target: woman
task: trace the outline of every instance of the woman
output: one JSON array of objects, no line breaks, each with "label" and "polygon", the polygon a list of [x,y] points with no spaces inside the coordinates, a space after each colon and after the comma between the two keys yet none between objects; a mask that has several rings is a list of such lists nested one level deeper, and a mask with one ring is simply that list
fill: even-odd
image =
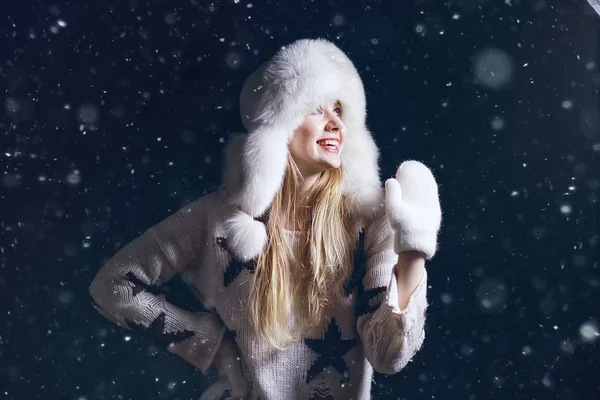
[{"label": "woman", "polygon": [[[326,40],[300,40],[282,49],[247,79],[240,98],[241,116],[248,134],[235,136],[227,148],[223,187],[180,209],[118,252],[100,271],[89,289],[100,313],[123,327],[155,333],[173,354],[177,354],[206,374],[213,365],[231,386],[233,397],[257,399],[369,399],[373,370],[390,375],[402,370],[423,344],[426,308],[427,274],[423,265],[436,251],[441,218],[437,183],[427,167],[411,160],[402,164],[395,177],[386,181],[385,198],[379,178],[378,150],[366,126],[365,96],[362,82],[353,64],[341,50]],[[174,306],[150,291],[152,286],[185,271],[191,275],[194,287],[212,312],[191,313]]]}]

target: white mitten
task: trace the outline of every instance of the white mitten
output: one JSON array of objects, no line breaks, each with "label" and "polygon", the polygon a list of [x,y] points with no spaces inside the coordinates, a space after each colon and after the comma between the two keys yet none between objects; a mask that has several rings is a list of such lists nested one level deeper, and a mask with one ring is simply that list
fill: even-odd
[{"label": "white mitten", "polygon": [[432,173],[425,165],[417,161],[406,161],[398,168],[395,179],[391,178],[385,182],[386,198],[386,215],[395,233],[394,250],[397,254],[406,251],[414,250],[424,253],[427,259],[432,258],[437,248],[437,237],[441,223],[441,210],[438,192],[438,186]]}]

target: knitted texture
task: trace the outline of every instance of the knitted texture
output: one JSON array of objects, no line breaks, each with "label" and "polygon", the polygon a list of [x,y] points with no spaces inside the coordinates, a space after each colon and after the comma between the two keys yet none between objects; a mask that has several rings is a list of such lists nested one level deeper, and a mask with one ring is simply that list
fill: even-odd
[{"label": "knitted texture", "polygon": [[[402,370],[422,346],[427,305],[427,272],[411,295],[407,308],[399,310],[396,280],[393,270],[398,257],[394,252],[394,234],[383,211],[356,232],[357,241],[353,274],[346,284],[344,295],[332,300],[323,324],[306,333],[303,338],[284,351],[274,349],[251,330],[248,301],[255,260],[236,260],[228,248],[225,223],[237,211],[229,204],[225,190],[218,190],[184,207],[153,227],[119,251],[99,271],[89,290],[100,313],[110,320],[126,328],[154,334],[170,351],[207,373],[226,331],[239,347],[253,399],[298,399],[319,398],[342,399],[369,399],[373,370],[387,374],[395,374]],[[150,291],[152,285],[169,280],[175,274],[186,272],[199,298],[208,308],[208,312],[193,313],[177,308]],[[298,251],[301,242],[299,233],[286,232],[292,250]],[[293,314],[289,323],[294,327],[295,321]]]}]

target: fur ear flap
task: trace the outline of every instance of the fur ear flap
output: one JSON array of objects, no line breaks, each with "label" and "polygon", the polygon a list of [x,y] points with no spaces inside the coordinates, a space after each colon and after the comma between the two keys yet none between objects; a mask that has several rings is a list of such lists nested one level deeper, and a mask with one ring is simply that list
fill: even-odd
[{"label": "fur ear flap", "polygon": [[233,204],[252,217],[262,216],[271,203],[276,193],[282,185],[287,165],[289,142],[293,133],[288,133],[286,129],[275,126],[260,129],[249,135],[244,146],[242,158],[243,182],[242,186],[232,198]]},{"label": "fur ear flap", "polygon": [[228,244],[228,248],[236,258],[242,261],[247,261],[256,257],[262,252],[267,243],[268,239],[266,227],[263,223],[254,219],[249,215],[242,211],[238,211],[229,219],[225,223],[225,228]]},{"label": "fur ear flap", "polygon": [[224,154],[225,164],[222,176],[222,184],[225,189],[230,195],[237,193],[243,182],[241,166],[243,150],[248,134],[234,133],[230,137]]}]

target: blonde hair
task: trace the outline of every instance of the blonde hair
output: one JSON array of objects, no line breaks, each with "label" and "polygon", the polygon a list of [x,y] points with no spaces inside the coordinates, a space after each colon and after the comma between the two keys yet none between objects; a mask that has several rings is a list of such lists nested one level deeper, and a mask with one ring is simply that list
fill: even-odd
[{"label": "blonde hair", "polygon": [[[282,187],[276,195],[270,207],[266,224],[269,237],[268,245],[258,257],[250,291],[251,322],[254,329],[276,349],[285,350],[289,343],[299,340],[303,334],[321,322],[332,297],[342,293],[352,270],[351,256],[353,237],[351,233],[352,222],[347,201],[342,192],[342,168],[323,171],[313,186],[306,205],[297,204],[297,193],[302,176],[290,155]],[[303,222],[302,253],[296,257],[286,241],[286,221],[295,221],[298,215]],[[297,268],[302,268],[309,273],[305,278],[299,278]],[[293,312],[296,317],[293,332],[290,321]]]}]

